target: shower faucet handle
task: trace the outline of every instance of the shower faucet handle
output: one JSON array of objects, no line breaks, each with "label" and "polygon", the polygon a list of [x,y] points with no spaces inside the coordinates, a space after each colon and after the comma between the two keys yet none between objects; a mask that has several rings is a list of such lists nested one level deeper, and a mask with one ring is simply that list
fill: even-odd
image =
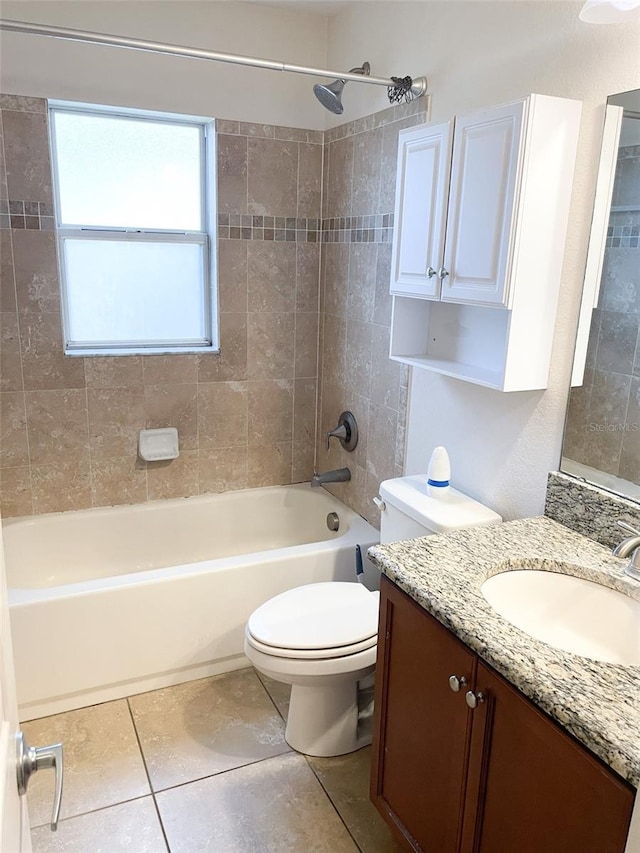
[{"label": "shower faucet handle", "polygon": [[331,437],[337,437],[344,449],[350,452],[354,450],[357,445],[358,439],[358,430],[356,420],[353,414],[349,411],[343,411],[340,415],[338,425],[327,433],[326,438],[326,447],[328,452],[330,445],[330,441]]}]

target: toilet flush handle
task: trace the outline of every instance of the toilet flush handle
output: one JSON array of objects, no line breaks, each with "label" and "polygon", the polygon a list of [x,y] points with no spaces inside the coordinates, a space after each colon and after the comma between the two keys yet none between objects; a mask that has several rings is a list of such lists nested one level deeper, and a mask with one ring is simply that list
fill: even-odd
[{"label": "toilet flush handle", "polygon": [[383,499],[379,496],[373,496],[373,502],[376,507],[380,512],[384,512],[386,509],[386,505]]}]

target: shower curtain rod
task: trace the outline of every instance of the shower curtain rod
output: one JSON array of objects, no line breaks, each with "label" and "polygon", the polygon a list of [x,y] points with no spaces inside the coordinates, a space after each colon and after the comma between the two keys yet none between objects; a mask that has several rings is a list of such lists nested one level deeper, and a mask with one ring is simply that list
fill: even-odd
[{"label": "shower curtain rod", "polygon": [[[392,87],[396,85],[392,79],[383,78],[296,65],[260,58],[187,47],[173,44],[79,30],[12,20],[0,19],[0,30],[51,37],[66,40],[131,49],[161,54],[229,63],[277,71],[286,71],[320,77],[337,78],[362,83]],[[412,91],[415,98],[426,92],[427,82],[425,76],[413,79]]]}]

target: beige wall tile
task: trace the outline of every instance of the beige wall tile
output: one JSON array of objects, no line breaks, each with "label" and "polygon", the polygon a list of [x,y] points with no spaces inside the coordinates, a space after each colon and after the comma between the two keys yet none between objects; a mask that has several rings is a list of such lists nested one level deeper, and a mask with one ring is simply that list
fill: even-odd
[{"label": "beige wall tile", "polygon": [[208,353],[197,356],[197,374],[198,382],[208,382],[245,379],[247,375],[247,313],[233,314],[229,313],[220,315],[220,354]]},{"label": "beige wall tile", "polygon": [[316,406],[316,398],[317,384],[315,379],[295,380],[294,391],[294,404],[293,415],[294,419],[293,438],[296,442],[306,442],[313,449],[315,438]]},{"label": "beige wall tile", "polygon": [[128,456],[135,458],[137,451],[138,433],[145,423],[144,394],[142,386],[135,388],[105,388],[87,389],[91,456],[96,459]]},{"label": "beige wall tile", "polygon": [[351,194],[353,171],[353,158],[354,154],[352,137],[346,137],[331,144],[330,149],[329,178],[327,189],[327,216],[333,217],[351,216]]},{"label": "beige wall tile", "polygon": [[25,407],[25,396],[23,392],[2,392],[0,396],[0,467],[17,467],[29,464],[29,450],[27,434]]},{"label": "beige wall tile", "polygon": [[322,145],[308,144],[301,143],[299,147],[298,203],[297,208],[297,216],[305,218],[318,218],[321,214],[322,163]]},{"label": "beige wall tile", "polygon": [[47,118],[45,114],[7,110],[3,110],[3,124],[8,193],[11,199],[52,202],[52,189],[48,142]]},{"label": "beige wall tile", "polygon": [[321,246],[317,243],[298,243],[296,246],[297,268],[296,293],[296,301],[295,306],[297,312],[317,312],[319,308],[319,282],[320,254]]},{"label": "beige wall tile", "polygon": [[218,134],[217,139],[218,191],[217,195],[218,209],[219,213],[247,213],[247,137]]},{"label": "beige wall tile", "polygon": [[158,385],[164,383],[196,383],[198,355],[175,353],[171,354],[154,356],[150,355],[142,357],[144,385]]},{"label": "beige wall tile", "polygon": [[8,94],[0,94],[0,109],[5,110],[11,110],[46,114],[47,108],[47,100],[40,98]]},{"label": "beige wall tile", "polygon": [[308,142],[309,131],[300,128],[296,128],[279,126],[275,126],[274,129],[275,133],[274,134],[275,138],[284,140],[304,142]]},{"label": "beige wall tile", "polygon": [[[161,793],[158,798],[159,808],[172,853],[191,853],[195,850],[224,851],[228,853],[244,853],[248,851],[313,851],[317,853],[357,853],[357,848],[339,817],[323,794],[323,790],[302,755],[287,755]],[[209,807],[203,811],[203,803]]]},{"label": "beige wall tile", "polygon": [[371,398],[372,402],[381,404],[398,412],[399,404],[401,365],[389,358],[390,329],[386,326],[372,325],[372,356],[371,379]]},{"label": "beige wall tile", "polygon": [[[212,678],[203,679],[131,697],[129,701],[153,789],[157,791],[287,752],[289,748],[284,740],[284,725],[253,670],[247,669]],[[193,851],[193,835],[189,833],[188,843]]]},{"label": "beige wall tile", "polygon": [[361,244],[352,244],[350,248],[349,277],[347,300],[347,317],[364,322],[371,322],[373,318],[376,288],[377,244]]},{"label": "beige wall tile", "polygon": [[372,342],[373,324],[350,319],[347,322],[346,361],[345,384],[349,394],[357,393],[370,398],[371,388]]},{"label": "beige wall tile", "polygon": [[263,445],[287,441],[292,439],[293,433],[293,382],[289,380],[248,381],[248,401],[249,423],[248,440],[249,446]]},{"label": "beige wall tile", "polygon": [[249,139],[248,141],[248,212],[257,215],[268,215],[290,217],[295,217],[297,212],[298,143],[267,139]]},{"label": "beige wall tile", "polygon": [[248,379],[273,379],[292,378],[294,373],[295,317],[294,313],[251,313],[248,317],[247,352],[248,362],[247,373]]},{"label": "beige wall tile", "polygon": [[54,464],[58,459],[63,459],[67,464],[86,458],[89,448],[87,400],[85,390],[55,390],[26,392],[26,406],[31,463],[38,465]]},{"label": "beige wall tile", "polygon": [[17,312],[17,306],[14,274],[12,240],[12,231],[8,229],[0,229],[0,312]]},{"label": "beige wall tile", "polygon": [[20,349],[18,315],[14,313],[0,313],[0,391],[6,391],[23,390],[22,368]]},{"label": "beige wall tile", "polygon": [[147,477],[145,464],[137,459],[129,456],[120,458],[100,459],[92,460],[91,473],[92,500],[93,506],[110,506],[140,503],[147,500]]},{"label": "beige wall tile", "polygon": [[31,467],[18,467],[16,468],[0,468],[0,512],[4,518],[13,517],[18,517],[32,514],[33,508],[31,485]]},{"label": "beige wall tile", "polygon": [[144,797],[62,821],[57,834],[52,835],[49,826],[36,827],[32,832],[33,853],[79,853],[79,851],[106,851],[104,844],[108,844],[108,853],[166,853],[167,849],[154,803],[151,797]]},{"label": "beige wall tile", "polygon": [[[354,153],[352,199],[351,214],[356,216],[377,213],[381,210],[379,206],[379,196],[383,128],[376,128],[357,135],[354,139]],[[386,175],[387,180],[395,174],[395,169]]]},{"label": "beige wall tile", "polygon": [[291,483],[309,482],[314,473],[315,457],[313,444],[306,440],[304,441],[294,441],[292,445],[292,464]]},{"label": "beige wall tile", "polygon": [[249,137],[268,138],[275,138],[275,126],[271,125],[253,123],[243,122],[239,122],[239,134]]},{"label": "beige wall tile", "polygon": [[7,199],[8,195],[6,175],[6,168],[4,152],[4,135],[2,119],[2,113],[0,108],[0,199]]},{"label": "beige wall tile", "polygon": [[198,494],[199,486],[198,461],[198,451],[181,452],[177,459],[165,462],[147,463],[147,491],[149,500],[167,499],[188,496]]},{"label": "beige wall tile", "polygon": [[139,356],[97,356],[85,358],[85,370],[86,384],[88,388],[129,387],[136,387],[143,385],[143,371],[142,366],[143,358]]},{"label": "beige wall tile", "polygon": [[390,325],[391,321],[392,299],[390,292],[391,258],[392,244],[377,244],[375,291],[373,322],[383,325]]},{"label": "beige wall tile", "polygon": [[21,314],[34,313],[60,313],[60,297],[55,236],[53,232],[30,230],[13,230],[13,254],[18,310]]},{"label": "beige wall tile", "polygon": [[213,449],[246,445],[248,433],[248,392],[246,382],[233,382],[203,383],[198,384],[198,424],[200,449]]},{"label": "beige wall tile", "polygon": [[318,331],[319,317],[318,313],[295,313],[295,378],[316,378],[318,365]]},{"label": "beige wall tile", "polygon": [[219,303],[220,313],[241,313],[247,311],[247,248],[252,244],[247,241],[220,239],[218,243],[218,269]]},{"label": "beige wall tile", "polygon": [[396,442],[398,417],[396,412],[383,406],[371,403],[370,410],[370,418],[367,465],[367,470],[380,481],[394,476],[396,453]]},{"label": "beige wall tile", "polygon": [[173,427],[178,430],[180,451],[195,450],[198,446],[197,393],[197,386],[195,382],[187,384],[176,384],[146,385],[144,389],[145,411],[145,425],[147,429]]},{"label": "beige wall tile", "polygon": [[324,309],[326,313],[346,318],[347,310],[347,301],[349,278],[349,258],[350,244],[323,244],[324,273]]},{"label": "beige wall tile", "polygon": [[200,493],[216,493],[247,488],[247,457],[246,446],[235,448],[226,448],[218,450],[199,450],[199,485]]},{"label": "beige wall tile", "polygon": [[323,382],[332,385],[343,385],[346,379],[347,368],[346,353],[347,324],[345,319],[333,315],[325,314],[324,321],[324,338],[322,363],[323,377]]},{"label": "beige wall tile", "polygon": [[31,473],[34,513],[58,512],[66,510],[90,508],[92,500],[91,491],[90,468],[88,457],[78,462],[67,463],[63,460],[58,460],[55,464],[31,466]]},{"label": "beige wall tile", "polygon": [[248,487],[256,487],[287,484],[291,482],[292,456],[292,443],[289,441],[266,445],[249,447],[247,456],[248,462]]},{"label": "beige wall tile", "polygon": [[61,322],[59,313],[33,314],[19,315],[20,339],[25,390],[43,390],[61,388],[81,388],[85,386],[84,362],[82,358],[65,356],[63,350]]},{"label": "beige wall tile", "polygon": [[[64,789],[61,814],[64,818],[101,808],[150,793],[149,787],[126,700],[120,700],[23,723],[23,729],[31,744],[63,742],[65,766]],[[53,786],[53,773],[35,775],[29,785],[29,813],[32,827],[49,823]]]},{"label": "beige wall tile", "polygon": [[293,312],[296,306],[296,243],[251,241],[248,245],[248,307],[250,312]]}]

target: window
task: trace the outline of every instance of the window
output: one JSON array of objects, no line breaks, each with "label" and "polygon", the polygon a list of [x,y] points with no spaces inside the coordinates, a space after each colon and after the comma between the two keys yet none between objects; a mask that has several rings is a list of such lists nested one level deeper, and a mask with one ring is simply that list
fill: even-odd
[{"label": "window", "polygon": [[55,102],[50,105],[52,148],[66,354],[75,355],[180,352],[218,349],[215,282],[214,123],[209,119]]}]

